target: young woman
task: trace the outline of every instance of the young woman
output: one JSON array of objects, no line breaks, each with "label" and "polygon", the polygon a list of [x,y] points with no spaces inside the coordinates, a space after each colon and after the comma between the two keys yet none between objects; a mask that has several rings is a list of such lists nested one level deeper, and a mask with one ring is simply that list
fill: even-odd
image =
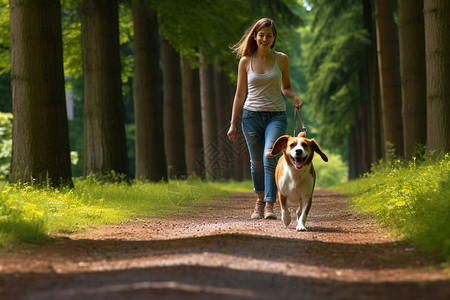
[{"label": "young woman", "polygon": [[275,179],[276,158],[270,154],[273,144],[280,136],[285,134],[287,125],[286,108],[282,94],[294,100],[294,108],[301,108],[303,104],[292,87],[290,81],[288,57],[283,53],[273,50],[277,35],[275,24],[271,19],[263,18],[248,29],[238,44],[232,47],[233,52],[240,58],[238,70],[237,87],[234,99],[232,114],[228,136],[233,143],[236,138],[236,121],[242,109],[242,128],[247,144],[251,161],[251,171],[254,190],[258,197],[254,211],[251,216],[252,219],[277,219],[273,211],[273,206],[276,200],[277,190]]}]

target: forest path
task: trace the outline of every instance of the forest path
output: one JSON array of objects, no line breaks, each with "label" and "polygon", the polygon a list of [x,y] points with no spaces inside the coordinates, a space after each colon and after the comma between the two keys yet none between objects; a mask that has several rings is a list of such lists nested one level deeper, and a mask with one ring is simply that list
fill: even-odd
[{"label": "forest path", "polygon": [[[295,232],[296,221],[287,228],[278,220],[251,220],[249,216],[254,206],[255,196],[251,193],[236,194],[229,198],[217,198],[193,211],[137,220],[117,225],[96,228],[64,238],[60,236],[55,240],[39,246],[26,246],[12,252],[0,252],[0,299],[158,299],[281,299],[285,298],[308,299],[450,299],[450,279],[448,271],[437,266],[429,267],[430,258],[419,251],[392,237],[369,217],[350,211],[342,194],[327,190],[316,190],[306,232]],[[280,216],[278,203],[275,212]]]}]

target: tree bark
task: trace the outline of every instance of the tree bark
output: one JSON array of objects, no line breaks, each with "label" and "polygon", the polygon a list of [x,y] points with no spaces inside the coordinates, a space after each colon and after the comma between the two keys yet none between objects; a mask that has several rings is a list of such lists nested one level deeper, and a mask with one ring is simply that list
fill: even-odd
[{"label": "tree bark", "polygon": [[161,37],[161,48],[162,56],[164,95],[164,138],[169,177],[175,177],[186,176],[187,172],[186,168],[185,145],[183,114],[181,71],[181,62],[179,53],[173,48],[165,38]]},{"label": "tree bark", "polygon": [[118,5],[117,0],[83,0],[80,9],[82,28],[82,46],[84,81],[84,169],[84,176],[92,174],[99,175],[106,175],[112,171],[128,176],[128,163],[124,122],[124,109],[122,99],[121,67],[119,47],[118,14]]},{"label": "tree bark", "polygon": [[359,167],[359,154],[357,144],[358,141],[357,136],[357,125],[353,125],[350,130],[349,139],[349,176],[348,174],[349,179],[354,179],[358,177],[358,173],[357,171]]},{"label": "tree bark", "polygon": [[204,166],[204,158],[202,154],[203,143],[202,136],[201,108],[200,93],[200,87],[199,68],[191,69],[190,65],[187,59],[183,57],[183,68],[182,77],[184,101],[185,121],[186,153],[186,162],[188,175],[193,177],[200,176],[202,172],[202,166]]},{"label": "tree bark", "polygon": [[373,15],[373,9],[371,0],[363,0],[363,14],[364,28],[367,30],[371,43],[366,45],[364,53],[364,68],[363,72],[364,84],[364,95],[365,103],[362,107],[362,112],[365,116],[366,128],[368,151],[368,156],[369,170],[370,168],[370,164],[376,162],[383,157],[383,148],[381,136],[380,117],[380,97],[378,96],[379,92],[379,80],[377,64],[377,45]]},{"label": "tree bark", "polygon": [[71,176],[70,153],[64,85],[61,25],[61,10],[59,0],[11,0],[10,5],[11,31],[11,52],[12,56],[11,77],[13,108],[13,135],[11,173],[11,182],[20,182],[24,183],[34,181],[39,184],[50,184],[51,186],[72,185]]},{"label": "tree bark", "polygon": [[135,122],[136,175],[136,178],[153,181],[168,180],[164,142],[163,127],[163,115],[161,85],[162,81],[159,65],[159,46],[157,13],[141,0],[133,2],[134,44],[134,81],[133,90]]},{"label": "tree bark", "polygon": [[204,152],[205,170],[205,175],[208,180],[213,181],[217,179],[217,174],[219,167],[217,157],[218,150],[217,149],[217,136],[216,115],[214,97],[213,71],[211,66],[207,61],[206,57],[203,51],[200,51],[200,64],[201,62],[200,73],[201,99],[202,124]]},{"label": "tree bark", "polygon": [[380,117],[381,115],[381,106],[380,87],[376,57],[375,59],[373,68],[374,76],[378,76],[378,77],[372,77],[372,81],[371,83],[372,87],[371,91],[372,91],[370,104],[371,102],[370,110],[372,122],[372,137],[371,135],[372,143],[372,156],[371,158],[372,162],[377,162],[385,157],[386,157],[385,148],[383,144],[384,138],[384,134],[383,123]]},{"label": "tree bark", "polygon": [[378,63],[380,82],[381,105],[385,144],[387,148],[392,148],[387,144],[392,144],[393,149],[385,149],[388,150],[393,150],[395,155],[403,155],[403,144],[401,106],[401,99],[399,93],[399,88],[396,57],[395,26],[393,18],[392,0],[375,0],[375,7],[376,27],[377,39]]},{"label": "tree bark", "polygon": [[425,54],[425,43],[423,13],[423,0],[410,1],[406,0],[398,0],[398,21],[400,60],[401,86],[402,88],[402,109],[404,144],[404,157],[408,159],[412,158],[415,144],[417,143],[426,144],[426,77]]},{"label": "tree bark", "polygon": [[359,136],[360,146],[357,148],[360,152],[360,156],[361,160],[360,164],[360,168],[358,171],[358,175],[361,175],[369,171],[371,162],[370,159],[371,155],[370,152],[371,148],[370,145],[371,141],[370,137],[371,131],[371,116],[370,111],[368,108],[370,104],[370,90],[367,89],[367,84],[370,79],[365,77],[367,74],[361,70],[359,78],[359,82],[361,98],[360,103],[360,116],[355,116],[355,121],[359,129]]},{"label": "tree bark", "polygon": [[448,38],[450,35],[450,1],[446,0],[424,0],[424,9],[426,66],[427,88],[427,149],[446,152],[450,151],[450,66],[450,44]]},{"label": "tree bark", "polygon": [[217,137],[218,145],[217,143],[219,165],[220,163],[218,175],[221,179],[229,179],[231,176],[231,168],[233,159],[232,154],[232,146],[227,136],[227,134],[229,127],[229,121],[231,117],[229,113],[231,109],[228,104],[229,101],[227,96],[226,77],[221,70],[221,63],[217,62],[213,67],[214,83],[214,96],[217,122]]}]

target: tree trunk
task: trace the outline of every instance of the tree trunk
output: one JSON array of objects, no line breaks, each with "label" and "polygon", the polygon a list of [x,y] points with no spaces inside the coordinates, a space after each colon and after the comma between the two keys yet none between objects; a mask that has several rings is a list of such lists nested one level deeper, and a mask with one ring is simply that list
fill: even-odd
[{"label": "tree trunk", "polygon": [[424,0],[424,11],[426,59],[427,95],[427,149],[447,152],[450,151],[450,49],[450,44],[448,39],[450,35],[450,1],[446,0]]},{"label": "tree trunk", "polygon": [[174,177],[185,176],[187,173],[186,168],[185,145],[183,114],[181,71],[181,62],[179,53],[172,47],[166,39],[162,37],[161,40],[162,64],[163,68],[164,102],[164,136],[167,161],[169,177]]},{"label": "tree trunk", "polygon": [[[399,155],[403,155],[403,144],[401,106],[401,99],[399,93],[399,89],[396,58],[395,26],[393,18],[392,0],[375,0],[375,7],[376,27],[377,39],[378,61],[380,83],[381,105],[385,144],[387,148],[393,147],[394,154]],[[387,145],[392,143],[392,147]]]},{"label": "tree trunk", "polygon": [[168,180],[165,152],[163,129],[163,113],[162,104],[161,81],[159,63],[159,46],[157,13],[141,1],[133,1],[134,45],[134,71],[135,73],[133,91],[134,103],[135,127],[136,171],[136,178],[154,181]]},{"label": "tree trunk", "polygon": [[[229,140],[227,134],[229,127],[229,121],[231,118],[232,107],[233,103],[234,93],[235,89],[228,77],[227,73],[223,73],[223,80],[225,92],[224,91],[225,96],[224,101],[224,110],[223,115],[224,113],[226,119],[224,120],[222,136],[221,137],[225,143],[227,148],[228,158],[229,162],[228,166],[229,172],[228,170],[228,175],[230,178],[234,178],[236,165],[235,152],[233,143]],[[242,166],[242,163],[239,164]],[[242,171],[241,174],[242,177]]]},{"label": "tree trunk", "polygon": [[380,87],[379,89],[380,84],[379,80],[377,64],[377,60],[375,59],[373,68],[374,76],[378,77],[372,77],[373,80],[371,84],[372,86],[372,90],[371,99],[370,104],[371,102],[370,110],[372,122],[372,137],[371,135],[372,143],[372,153],[371,162],[377,162],[386,156],[385,150],[385,146],[383,144],[384,138],[384,134],[383,123],[380,119],[381,113],[381,106]]},{"label": "tree trunk", "polygon": [[218,174],[219,177],[223,179],[229,179],[231,176],[232,150],[232,144],[229,140],[227,134],[229,128],[229,124],[231,108],[228,104],[229,100],[227,96],[226,77],[220,69],[220,62],[213,67],[214,83],[214,95],[217,122],[217,139],[218,155],[220,167]]},{"label": "tree trunk", "polygon": [[201,155],[203,146],[202,133],[201,111],[200,92],[200,87],[199,68],[191,69],[190,65],[187,59],[183,57],[183,87],[185,119],[186,155],[187,175],[195,177],[202,174],[202,166],[204,166],[204,157]]},{"label": "tree trunk", "polygon": [[128,165],[124,121],[124,109],[122,99],[121,67],[119,47],[118,14],[118,7],[117,0],[83,0],[80,9],[82,28],[82,46],[84,81],[84,174],[106,175],[112,171],[128,176]]},{"label": "tree trunk", "polygon": [[412,158],[415,144],[417,143],[426,144],[426,81],[425,48],[424,26],[423,15],[423,0],[410,1],[408,0],[398,0],[398,21],[400,60],[401,83],[402,91],[402,111],[403,123],[404,145],[404,156],[408,159]]},{"label": "tree trunk", "polygon": [[367,89],[367,83],[369,82],[369,78],[366,78],[368,74],[361,69],[359,78],[360,94],[360,115],[356,116],[355,119],[359,127],[359,138],[360,144],[359,148],[361,160],[360,166],[359,175],[361,175],[369,171],[371,162],[370,159],[371,156],[370,151],[371,150],[370,143],[371,120],[371,116],[370,111],[368,108],[370,104],[370,90]]},{"label": "tree trunk", "polygon": [[211,65],[209,65],[204,54],[201,50],[200,55],[200,62],[202,66],[200,68],[201,103],[203,140],[204,150],[203,148],[205,164],[205,175],[207,179],[211,181],[216,180],[219,168],[217,156],[218,152],[217,145],[217,136],[216,115],[214,97],[213,71]]},{"label": "tree trunk", "polygon": [[70,153],[67,117],[64,86],[61,25],[61,10],[59,0],[11,0],[10,5],[11,31],[11,53],[12,57],[11,72],[11,77],[13,108],[13,136],[11,170],[11,182],[28,182],[32,180],[40,184],[50,184],[51,186],[72,185],[71,176]]},{"label": "tree trunk", "polygon": [[359,159],[360,159],[358,155],[359,154],[357,148],[357,125],[353,125],[350,130],[349,143],[349,176],[348,174],[349,179],[354,179],[358,177]]},{"label": "tree trunk", "polygon": [[[241,118],[240,115],[236,123],[238,125],[236,129],[236,141],[232,145],[233,157],[233,161],[232,170],[234,179],[239,181],[245,179],[251,180],[251,167],[250,158],[247,145],[242,131],[241,122]],[[229,114],[228,116],[231,117],[231,113],[233,102],[233,98],[235,94],[236,89],[236,85],[229,83],[228,86],[228,100],[229,104],[228,108]],[[230,124],[227,124],[228,129]]]},{"label": "tree trunk", "polygon": [[380,99],[378,96],[379,87],[378,83],[379,81],[377,63],[376,45],[377,45],[374,26],[372,2],[369,0],[363,0],[363,14],[364,28],[367,30],[371,43],[365,46],[363,75],[364,81],[364,95],[365,103],[362,107],[362,112],[366,116],[362,118],[365,120],[366,126],[368,153],[367,161],[369,165],[364,167],[370,169],[370,164],[378,161],[382,157],[382,150],[383,150],[380,131],[381,131],[379,117],[380,119]]}]

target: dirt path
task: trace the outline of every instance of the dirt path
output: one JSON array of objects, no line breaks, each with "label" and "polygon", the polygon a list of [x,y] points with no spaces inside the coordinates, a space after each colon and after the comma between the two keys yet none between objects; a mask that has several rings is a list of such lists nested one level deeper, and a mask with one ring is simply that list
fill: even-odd
[{"label": "dirt path", "polygon": [[[253,207],[254,195],[250,193],[235,195],[229,199],[219,199],[193,213],[185,213],[97,228],[39,246],[22,247],[18,250],[0,252],[0,299],[162,299],[397,299],[450,299],[450,279],[448,271],[436,266],[431,267],[422,253],[390,236],[368,217],[351,212],[345,204],[341,195],[330,191],[320,190],[316,192],[307,226],[308,232],[295,232],[295,222],[286,229],[280,220],[250,220],[249,216]],[[278,204],[275,212],[280,216]]]}]

